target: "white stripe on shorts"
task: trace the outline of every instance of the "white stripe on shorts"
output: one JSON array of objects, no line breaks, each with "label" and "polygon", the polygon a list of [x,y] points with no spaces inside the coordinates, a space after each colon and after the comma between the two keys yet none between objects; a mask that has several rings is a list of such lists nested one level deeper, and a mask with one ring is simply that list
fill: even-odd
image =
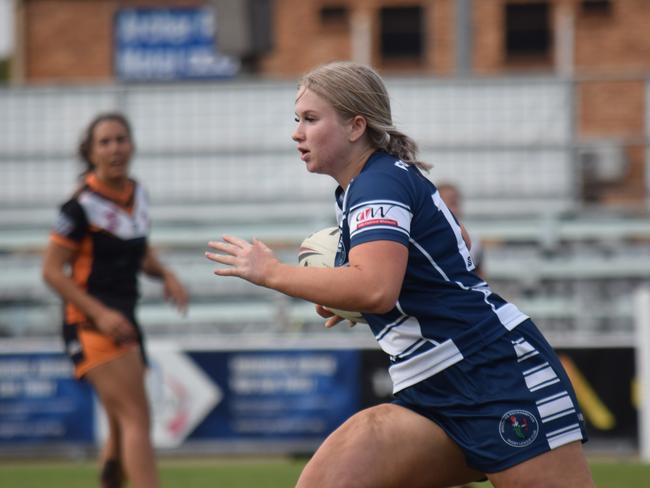
[{"label": "white stripe on shorts", "polygon": [[544,362],[543,364],[524,372],[525,381],[530,391],[532,392],[551,385],[560,381],[551,366]]},{"label": "white stripe on shorts", "polygon": [[517,356],[517,361],[520,362],[535,356],[540,353],[529,343],[522,338],[519,340],[521,341],[513,342],[514,349]]},{"label": "white stripe on shorts", "polygon": [[576,412],[575,407],[570,397],[566,391],[561,392],[561,393],[542,399],[537,402],[538,409],[542,422],[547,422]]},{"label": "white stripe on shorts", "polygon": [[579,424],[576,423],[568,426],[562,429],[547,433],[547,441],[551,449],[554,449],[565,444],[578,440],[582,440],[582,433],[580,429]]}]

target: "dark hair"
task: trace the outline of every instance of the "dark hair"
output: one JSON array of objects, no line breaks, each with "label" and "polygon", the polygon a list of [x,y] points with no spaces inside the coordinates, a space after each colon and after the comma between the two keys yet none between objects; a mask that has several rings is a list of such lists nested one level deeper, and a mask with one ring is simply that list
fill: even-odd
[{"label": "dark hair", "polygon": [[94,166],[90,158],[94,135],[94,131],[99,124],[106,121],[114,121],[119,123],[126,129],[129,139],[133,142],[131,126],[126,116],[118,112],[107,112],[99,114],[93,118],[84,131],[78,149],[78,155],[81,160],[86,166],[83,175],[93,170]]},{"label": "dark hair", "polygon": [[319,66],[303,76],[298,85],[314,92],[329,102],[344,120],[361,114],[367,121],[367,136],[372,147],[383,150],[399,158],[405,163],[415,165],[426,171],[432,166],[417,159],[418,147],[414,140],[400,131],[393,125],[389,95],[379,74],[369,66],[347,61],[338,61]]}]

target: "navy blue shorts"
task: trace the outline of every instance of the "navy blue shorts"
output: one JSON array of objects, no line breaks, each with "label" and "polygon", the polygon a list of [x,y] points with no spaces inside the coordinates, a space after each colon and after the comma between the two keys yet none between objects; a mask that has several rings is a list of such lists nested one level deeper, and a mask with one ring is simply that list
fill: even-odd
[{"label": "navy blue shorts", "polygon": [[556,354],[531,320],[527,320],[483,349],[449,368],[419,383],[398,392],[394,402],[430,419],[440,426],[464,451],[468,465],[485,473],[498,472],[562,445],[578,440],[585,442],[587,438],[583,419],[571,384]]}]

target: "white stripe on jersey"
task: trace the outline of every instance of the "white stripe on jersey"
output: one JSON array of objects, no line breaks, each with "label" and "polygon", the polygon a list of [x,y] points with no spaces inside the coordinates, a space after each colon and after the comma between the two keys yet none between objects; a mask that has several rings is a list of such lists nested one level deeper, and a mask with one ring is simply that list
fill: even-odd
[{"label": "white stripe on jersey", "polygon": [[463,238],[461,228],[455,219],[452,213],[443,201],[438,190],[432,196],[434,204],[443,214],[448,222],[454,233],[459,252],[463,258],[463,261],[467,270],[473,270],[475,266],[470,256],[470,252]]},{"label": "white stripe on jersey", "polygon": [[522,322],[529,318],[528,316],[524,314],[512,303],[508,303],[497,309],[494,304],[489,301],[488,298],[492,293],[491,289],[485,283],[485,286],[478,286],[472,287],[472,290],[480,292],[484,294],[484,302],[489,305],[497,316],[502,325],[509,331],[513,329]]},{"label": "white stripe on jersey", "polygon": [[350,235],[355,237],[366,231],[371,230],[379,230],[377,229],[385,230],[398,231],[404,234],[408,237],[409,235],[408,231],[394,226],[372,225],[356,231]]},{"label": "white stripe on jersey", "polygon": [[427,259],[430,263],[439,273],[446,281],[450,281],[448,277],[445,272],[441,269],[433,259],[429,253],[419,244],[411,238],[409,240]]},{"label": "white stripe on jersey", "polygon": [[409,355],[414,351],[428,342],[430,342],[426,339],[422,338],[421,339],[415,342],[409,347],[405,349],[402,353],[397,356],[396,355],[396,359],[401,359],[408,356]]},{"label": "white stripe on jersey", "polygon": [[459,362],[463,359],[463,355],[452,340],[448,339],[439,345],[416,356],[411,359],[393,365],[388,369],[393,382],[393,393],[413,385]]},{"label": "white stripe on jersey", "polygon": [[[419,347],[427,343],[439,345],[440,343],[432,339],[419,338],[421,339],[415,342],[398,354],[393,357],[400,359],[410,354]],[[392,323],[398,325],[405,321],[408,316],[404,312],[398,300],[394,307],[402,314],[402,317],[394,322]],[[379,333],[375,337],[378,341],[384,336],[387,329],[385,328]]]},{"label": "white stripe on jersey", "polygon": [[[472,290],[480,292],[484,294],[484,300],[492,309],[499,319],[501,323],[506,329],[511,330],[530,317],[521,312],[513,303],[507,303],[498,309],[487,299],[492,292],[487,283],[482,282],[477,285],[472,287]],[[446,281],[450,281],[446,274],[423,247],[411,238],[409,240],[427,259],[430,263]],[[464,289],[468,289],[465,285],[458,281],[454,282],[460,287]]]},{"label": "white stripe on jersey", "polygon": [[401,317],[396,321],[387,325],[376,337],[380,346],[385,352],[391,356],[398,356],[411,348],[412,345],[423,338],[422,332],[419,321],[414,317]]}]

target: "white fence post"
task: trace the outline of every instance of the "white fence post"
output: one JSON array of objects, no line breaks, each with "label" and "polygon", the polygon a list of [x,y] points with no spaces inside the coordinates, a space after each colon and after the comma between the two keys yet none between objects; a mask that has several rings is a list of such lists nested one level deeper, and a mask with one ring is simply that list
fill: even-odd
[{"label": "white fence post", "polygon": [[642,287],[637,290],[635,298],[636,355],[636,367],[639,392],[639,408],[638,412],[640,457],[643,462],[650,462],[650,288],[646,287]]}]

